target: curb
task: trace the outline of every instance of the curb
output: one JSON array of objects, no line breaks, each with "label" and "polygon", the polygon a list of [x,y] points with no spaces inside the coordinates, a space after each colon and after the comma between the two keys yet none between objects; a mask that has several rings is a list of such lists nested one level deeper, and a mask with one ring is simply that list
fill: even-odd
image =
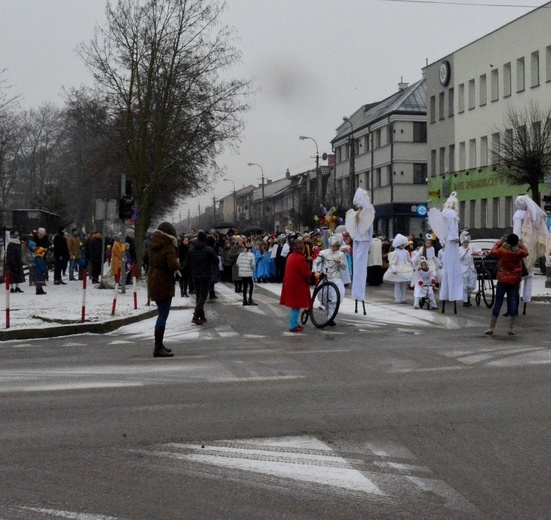
[{"label": "curb", "polygon": [[157,308],[147,311],[138,315],[115,319],[107,321],[94,323],[79,323],[41,328],[10,330],[4,330],[0,331],[0,341],[34,339],[58,337],[89,333],[101,334],[111,332],[125,325],[134,323],[154,317],[158,314]]}]

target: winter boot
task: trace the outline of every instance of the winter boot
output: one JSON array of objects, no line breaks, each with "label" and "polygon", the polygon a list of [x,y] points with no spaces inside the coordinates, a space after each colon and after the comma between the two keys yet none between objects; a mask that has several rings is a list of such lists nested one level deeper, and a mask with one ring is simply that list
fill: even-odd
[{"label": "winter boot", "polygon": [[44,290],[42,285],[38,284],[36,286],[36,295],[44,295],[47,293]]},{"label": "winter boot", "polygon": [[155,327],[155,338],[154,357],[173,357],[172,350],[167,348],[163,345],[163,340],[165,331],[165,327]]},{"label": "winter boot", "polygon": [[254,302],[253,301],[251,297],[248,302],[248,305],[253,306],[257,306],[258,304]]},{"label": "winter boot", "polygon": [[515,335],[513,328],[516,317],[517,316],[509,316],[509,327],[508,334],[511,335]]},{"label": "winter boot", "polygon": [[496,317],[492,315],[492,316],[489,328],[485,331],[485,334],[488,335],[493,335],[495,328],[497,320],[497,317]]}]

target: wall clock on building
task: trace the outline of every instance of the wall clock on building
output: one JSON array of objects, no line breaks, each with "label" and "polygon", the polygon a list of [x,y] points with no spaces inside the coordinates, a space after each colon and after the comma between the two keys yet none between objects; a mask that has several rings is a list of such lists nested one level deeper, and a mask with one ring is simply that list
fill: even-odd
[{"label": "wall clock on building", "polygon": [[446,86],[448,85],[450,81],[451,69],[449,61],[445,60],[441,63],[439,71],[439,78],[441,85],[445,87]]}]

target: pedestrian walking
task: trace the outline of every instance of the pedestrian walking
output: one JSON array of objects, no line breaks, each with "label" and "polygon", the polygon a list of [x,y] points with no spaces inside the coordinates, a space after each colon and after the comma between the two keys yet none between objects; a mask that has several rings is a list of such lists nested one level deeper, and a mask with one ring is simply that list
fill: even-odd
[{"label": "pedestrian walking", "polygon": [[304,255],[304,247],[301,241],[298,241],[293,244],[292,252],[288,255],[285,270],[280,300],[280,304],[291,308],[290,321],[289,327],[291,332],[300,332],[305,329],[298,324],[299,314],[301,308],[309,308],[311,303],[311,299],[309,283],[312,273],[308,267],[308,263]]},{"label": "pedestrian walking", "polygon": [[156,303],[159,311],[154,330],[154,357],[173,357],[172,350],[166,347],[163,343],[167,320],[171,307],[172,299],[175,294],[175,278],[174,274],[180,267],[178,256],[178,243],[176,230],[173,225],[168,222],[162,222],[152,234],[146,254],[149,267],[147,277],[148,297]]},{"label": "pedestrian walking", "polygon": [[204,310],[204,306],[209,293],[209,289],[211,281],[212,269],[214,265],[218,266],[219,260],[213,248],[207,245],[207,236],[205,232],[199,230],[197,237],[188,253],[186,261],[186,267],[189,266],[190,272],[194,283],[196,298],[196,304],[192,320],[196,325],[203,325],[207,320]]},{"label": "pedestrian walking", "polygon": [[509,323],[508,335],[514,335],[514,331],[513,327],[518,312],[519,290],[523,272],[522,259],[528,257],[528,252],[522,244],[519,244],[519,237],[514,233],[503,236],[501,240],[496,243],[490,253],[494,257],[498,258],[498,265],[496,295],[490,325],[484,334],[493,335],[499,315],[506,294],[507,297],[507,311]]},{"label": "pedestrian walking", "polygon": [[245,250],[237,257],[237,264],[239,275],[242,279],[243,301],[243,306],[252,305],[258,305],[252,301],[252,295],[254,287],[254,282],[253,277],[255,265],[255,256],[252,252],[252,243],[248,240],[245,244]]}]

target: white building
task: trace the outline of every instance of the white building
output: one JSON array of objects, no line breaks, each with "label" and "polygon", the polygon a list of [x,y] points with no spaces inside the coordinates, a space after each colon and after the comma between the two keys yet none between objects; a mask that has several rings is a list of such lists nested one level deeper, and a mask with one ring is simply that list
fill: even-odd
[{"label": "white building", "polygon": [[[382,101],[364,105],[338,127],[336,137],[331,141],[335,152],[335,188],[333,192],[341,199],[335,201],[335,205],[350,209],[353,193],[358,186],[368,191],[376,212],[374,233],[391,237],[397,233],[422,235],[426,224],[427,181],[426,108],[426,89],[424,79],[410,86],[405,83],[399,83],[399,91]],[[352,188],[350,181],[353,175],[354,181]]]},{"label": "white building", "polygon": [[473,237],[499,237],[511,224],[514,197],[526,193],[528,187],[510,186],[494,169],[496,160],[491,153],[499,143],[499,133],[504,131],[505,115],[509,109],[522,110],[532,101],[538,103],[542,109],[548,109],[551,104],[551,6],[550,2],[424,68],[427,89],[428,109],[429,197],[434,205],[442,204],[451,191],[457,191],[460,202],[460,225],[470,227]]}]

